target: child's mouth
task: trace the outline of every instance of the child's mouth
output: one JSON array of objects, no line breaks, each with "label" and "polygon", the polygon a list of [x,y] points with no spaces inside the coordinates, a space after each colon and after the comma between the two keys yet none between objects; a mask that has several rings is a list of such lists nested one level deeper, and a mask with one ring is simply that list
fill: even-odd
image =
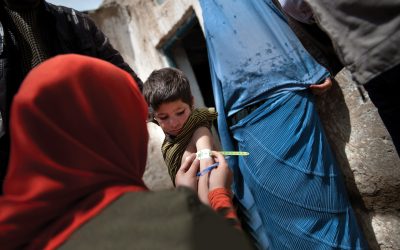
[{"label": "child's mouth", "polygon": [[170,130],[169,133],[173,135],[176,135],[180,133],[181,129],[176,129],[174,130]]}]

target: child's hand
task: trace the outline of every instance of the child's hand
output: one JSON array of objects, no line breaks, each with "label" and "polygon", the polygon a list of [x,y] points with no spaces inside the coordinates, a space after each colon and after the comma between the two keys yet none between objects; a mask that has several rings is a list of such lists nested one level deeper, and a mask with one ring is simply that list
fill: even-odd
[{"label": "child's hand", "polygon": [[227,162],[222,154],[216,151],[212,151],[212,155],[215,157],[215,161],[219,163],[218,167],[214,168],[210,173],[209,178],[209,191],[211,191],[214,189],[219,188],[223,188],[230,189],[232,182],[233,175],[231,171],[228,166]]},{"label": "child's hand", "polygon": [[325,79],[323,83],[320,84],[310,85],[310,88],[313,94],[317,95],[321,95],[327,91],[332,87],[332,81],[329,77]]},{"label": "child's hand", "polygon": [[188,187],[197,192],[198,183],[198,179],[196,175],[199,169],[200,165],[200,161],[194,158],[196,158],[196,154],[192,154],[187,157],[186,158],[184,162],[181,166],[176,175],[175,180],[175,184],[178,188],[178,186],[183,186]]}]

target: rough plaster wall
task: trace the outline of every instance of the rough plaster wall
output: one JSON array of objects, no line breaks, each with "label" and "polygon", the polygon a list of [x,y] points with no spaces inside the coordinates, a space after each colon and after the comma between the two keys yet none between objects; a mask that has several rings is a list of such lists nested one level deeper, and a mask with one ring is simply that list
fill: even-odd
[{"label": "rough plaster wall", "polygon": [[[391,142],[390,138],[379,117],[375,108],[368,99],[364,102],[355,85],[351,80],[347,71],[341,71],[336,78],[338,82],[325,96],[317,98],[320,116],[331,144],[345,177],[349,192],[354,208],[372,249],[400,249],[400,161]],[[165,59],[158,49],[177,29],[184,21],[186,16],[194,10],[201,24],[201,10],[196,0],[167,0],[163,5],[157,5],[153,0],[116,0],[118,4],[111,0],[106,0],[99,10],[91,14],[104,30],[118,50],[119,48],[127,58],[133,58],[135,70],[144,81],[153,69],[168,66]],[[149,187],[155,189],[170,188],[171,184],[159,150],[163,137],[163,132],[156,126],[150,123],[149,128],[150,137],[148,164],[144,178]],[[132,44],[132,52],[124,47],[125,41],[117,41],[127,38],[124,26],[124,21],[129,24],[129,37]],[[122,18],[117,22],[119,26],[113,27],[111,20],[96,20],[109,17],[116,19]],[[124,16],[122,17],[111,17],[112,13]]]},{"label": "rough plaster wall", "polygon": [[[102,7],[94,12],[90,13],[90,15],[112,42],[113,46],[120,52],[129,64],[143,81],[144,81],[154,68],[159,68],[163,63],[158,51],[152,45],[147,39],[149,29],[155,36],[158,31],[153,28],[153,24],[149,23],[149,20],[153,20],[155,18],[148,18],[145,9],[140,5],[136,8],[140,10],[144,13],[139,13],[132,11],[129,7],[114,3]],[[144,18],[140,18],[140,14],[143,14]],[[111,17],[114,15],[119,15],[115,17]]]},{"label": "rough plaster wall", "polygon": [[374,106],[365,92],[366,100],[364,101],[355,83],[351,81],[350,72],[343,70],[335,77],[338,83],[325,95],[318,98],[317,102],[321,119],[332,148],[336,155],[340,166],[345,177],[348,190],[354,208],[357,214],[359,222],[362,226],[372,249],[400,249],[400,201],[399,197],[400,185],[400,162],[389,135],[382,122]]},{"label": "rough plaster wall", "polygon": [[91,17],[95,22],[102,30],[110,40],[115,48],[123,55],[124,59],[135,71],[137,67],[134,59],[135,55],[133,47],[130,36],[131,28],[128,22],[129,18],[129,14],[127,10],[117,5],[112,5],[107,8],[99,10],[90,14]]},{"label": "rough plaster wall", "polygon": [[[154,0],[105,0],[99,9],[89,14],[109,37],[117,49],[123,51],[124,57],[133,58],[133,62],[128,61],[142,80],[146,80],[153,70],[168,66],[168,62],[162,53],[160,53],[160,47],[166,40],[170,38],[191,13],[194,11],[198,17],[200,22],[202,23],[200,4],[195,0],[182,0],[166,1],[162,5],[156,4]],[[120,45],[123,41],[130,41],[132,50],[125,49]],[[113,19],[124,20],[113,27]],[[113,14],[120,15],[119,17],[110,18]]]}]

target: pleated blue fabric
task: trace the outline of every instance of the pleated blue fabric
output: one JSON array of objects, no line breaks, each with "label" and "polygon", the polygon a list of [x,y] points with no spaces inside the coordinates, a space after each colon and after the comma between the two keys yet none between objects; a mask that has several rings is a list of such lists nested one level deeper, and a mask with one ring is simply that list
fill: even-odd
[{"label": "pleated blue fabric", "polygon": [[[215,102],[218,113],[218,127],[223,150],[241,150],[251,152],[249,157],[231,157],[227,160],[234,173],[234,182],[233,189],[240,206],[246,229],[253,237],[259,249],[367,249],[346,194],[346,190],[315,111],[312,97],[307,89],[309,85],[321,82],[329,75],[326,69],[319,65],[305,50],[286,22],[284,17],[269,0],[200,0],[203,16]],[[229,129],[227,122],[228,118],[245,107],[260,102],[265,103]]]},{"label": "pleated blue fabric", "polygon": [[239,157],[239,164],[240,170],[257,207],[269,241],[270,249],[367,249],[346,194],[345,187],[341,175],[326,139],[314,106],[313,97],[307,89],[302,91],[286,91],[266,100],[264,104],[231,128],[234,139],[237,141],[239,150],[251,152],[249,157]]}]

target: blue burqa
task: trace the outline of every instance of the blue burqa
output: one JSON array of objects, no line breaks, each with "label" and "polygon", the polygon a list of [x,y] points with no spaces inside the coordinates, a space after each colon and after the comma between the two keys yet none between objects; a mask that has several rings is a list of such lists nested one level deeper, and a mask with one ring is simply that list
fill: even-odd
[{"label": "blue burqa", "polygon": [[[249,156],[228,159],[235,176],[233,189],[239,203],[245,229],[253,236],[259,249],[362,249],[367,248],[348,200],[342,178],[325,136],[315,109],[313,96],[308,89],[308,85],[322,82],[330,74],[310,56],[290,29],[282,15],[272,2],[267,0],[200,0],[208,49],[214,95],[218,114],[219,133],[224,150],[238,150],[251,152]],[[231,127],[227,123],[228,118],[242,109],[256,103],[262,105]]]}]

